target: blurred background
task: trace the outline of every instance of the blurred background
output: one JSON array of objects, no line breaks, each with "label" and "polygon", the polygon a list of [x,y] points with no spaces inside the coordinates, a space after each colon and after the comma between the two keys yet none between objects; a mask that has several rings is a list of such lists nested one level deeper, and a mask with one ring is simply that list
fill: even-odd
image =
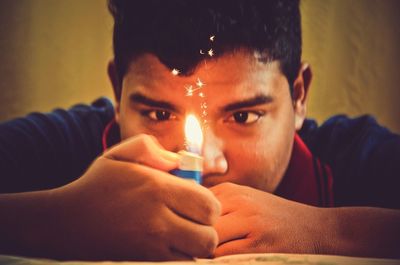
[{"label": "blurred background", "polygon": [[[107,10],[105,0],[0,0],[0,121],[24,115],[33,111],[47,112],[57,107],[67,108],[76,103],[89,103],[101,95],[113,98],[112,90],[106,74],[107,63],[112,56],[112,19]],[[320,122],[332,115],[342,113],[355,116],[367,113],[373,114],[380,123],[400,134],[400,63],[400,0],[302,0],[301,5],[303,32],[303,59],[311,64],[314,76],[309,98],[308,116],[315,118]]]}]

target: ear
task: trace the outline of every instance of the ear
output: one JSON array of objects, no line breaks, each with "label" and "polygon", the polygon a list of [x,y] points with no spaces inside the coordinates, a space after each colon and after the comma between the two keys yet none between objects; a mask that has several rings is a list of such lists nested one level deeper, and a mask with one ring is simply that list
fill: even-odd
[{"label": "ear", "polygon": [[108,69],[107,67],[108,74],[111,84],[113,88],[115,103],[115,119],[117,123],[119,123],[120,113],[120,104],[121,88],[119,80],[118,82],[118,77],[115,65],[114,60],[111,60],[108,64]]},{"label": "ear", "polygon": [[301,129],[306,116],[307,104],[306,106],[307,101],[307,97],[311,82],[312,78],[312,74],[311,69],[309,64],[303,62],[300,67],[297,77],[293,84],[293,96],[292,94],[295,117],[295,127],[297,131]]}]

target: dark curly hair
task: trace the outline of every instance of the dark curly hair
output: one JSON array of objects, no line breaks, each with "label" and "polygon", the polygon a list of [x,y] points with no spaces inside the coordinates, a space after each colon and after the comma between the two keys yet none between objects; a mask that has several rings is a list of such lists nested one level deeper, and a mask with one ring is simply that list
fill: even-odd
[{"label": "dark curly hair", "polygon": [[266,55],[263,60],[278,60],[282,71],[291,86],[299,70],[301,59],[301,29],[299,5],[299,0],[142,0],[108,0],[108,7],[114,18],[113,45],[115,63],[120,91],[123,78],[131,61],[144,53],[151,53],[157,56],[163,64],[172,69],[177,68],[184,74],[190,74],[204,57],[199,53],[200,49],[207,50],[210,46],[210,36],[215,34],[216,38],[212,45],[216,57],[240,49],[259,52]]}]

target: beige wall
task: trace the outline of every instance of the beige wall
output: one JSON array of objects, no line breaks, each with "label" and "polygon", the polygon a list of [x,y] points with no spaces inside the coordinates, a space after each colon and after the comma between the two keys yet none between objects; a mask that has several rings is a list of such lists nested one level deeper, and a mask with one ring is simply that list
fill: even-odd
[{"label": "beige wall", "polygon": [[[112,51],[111,39],[112,22],[106,8],[105,0],[0,0],[0,120],[16,117],[32,111],[48,111],[56,107],[66,107],[79,102],[89,102],[101,95],[112,97],[111,89],[106,74],[106,67]],[[304,51],[303,58],[313,66],[314,79],[310,93],[309,115],[321,121],[335,113],[346,113],[352,116],[364,113],[373,113],[381,123],[400,133],[400,90],[397,86],[400,82],[400,18],[400,1],[394,0],[303,0],[301,7],[303,20]]]},{"label": "beige wall", "polygon": [[377,117],[378,121],[396,131],[400,133],[400,1],[396,0],[304,0],[301,7],[303,27],[303,59],[309,62],[313,66],[314,78],[310,93],[309,108],[309,116],[315,117],[320,121],[336,113],[345,113],[352,116],[367,113],[372,113]]},{"label": "beige wall", "polygon": [[112,96],[106,73],[107,64],[112,55],[112,20],[107,10],[105,0],[0,0],[0,120],[21,115],[33,111],[49,111],[56,107],[67,107],[79,102],[89,102],[101,95]]}]

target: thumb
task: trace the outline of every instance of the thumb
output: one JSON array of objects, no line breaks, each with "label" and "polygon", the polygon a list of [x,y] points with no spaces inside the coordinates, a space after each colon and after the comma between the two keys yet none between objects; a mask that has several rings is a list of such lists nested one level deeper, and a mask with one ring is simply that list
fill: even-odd
[{"label": "thumb", "polygon": [[150,135],[144,134],[140,134],[125,140],[104,153],[103,156],[110,159],[115,160],[127,162],[137,163],[161,170],[166,171],[172,170],[178,166],[179,155],[173,152],[168,151],[162,147],[155,137]]}]

